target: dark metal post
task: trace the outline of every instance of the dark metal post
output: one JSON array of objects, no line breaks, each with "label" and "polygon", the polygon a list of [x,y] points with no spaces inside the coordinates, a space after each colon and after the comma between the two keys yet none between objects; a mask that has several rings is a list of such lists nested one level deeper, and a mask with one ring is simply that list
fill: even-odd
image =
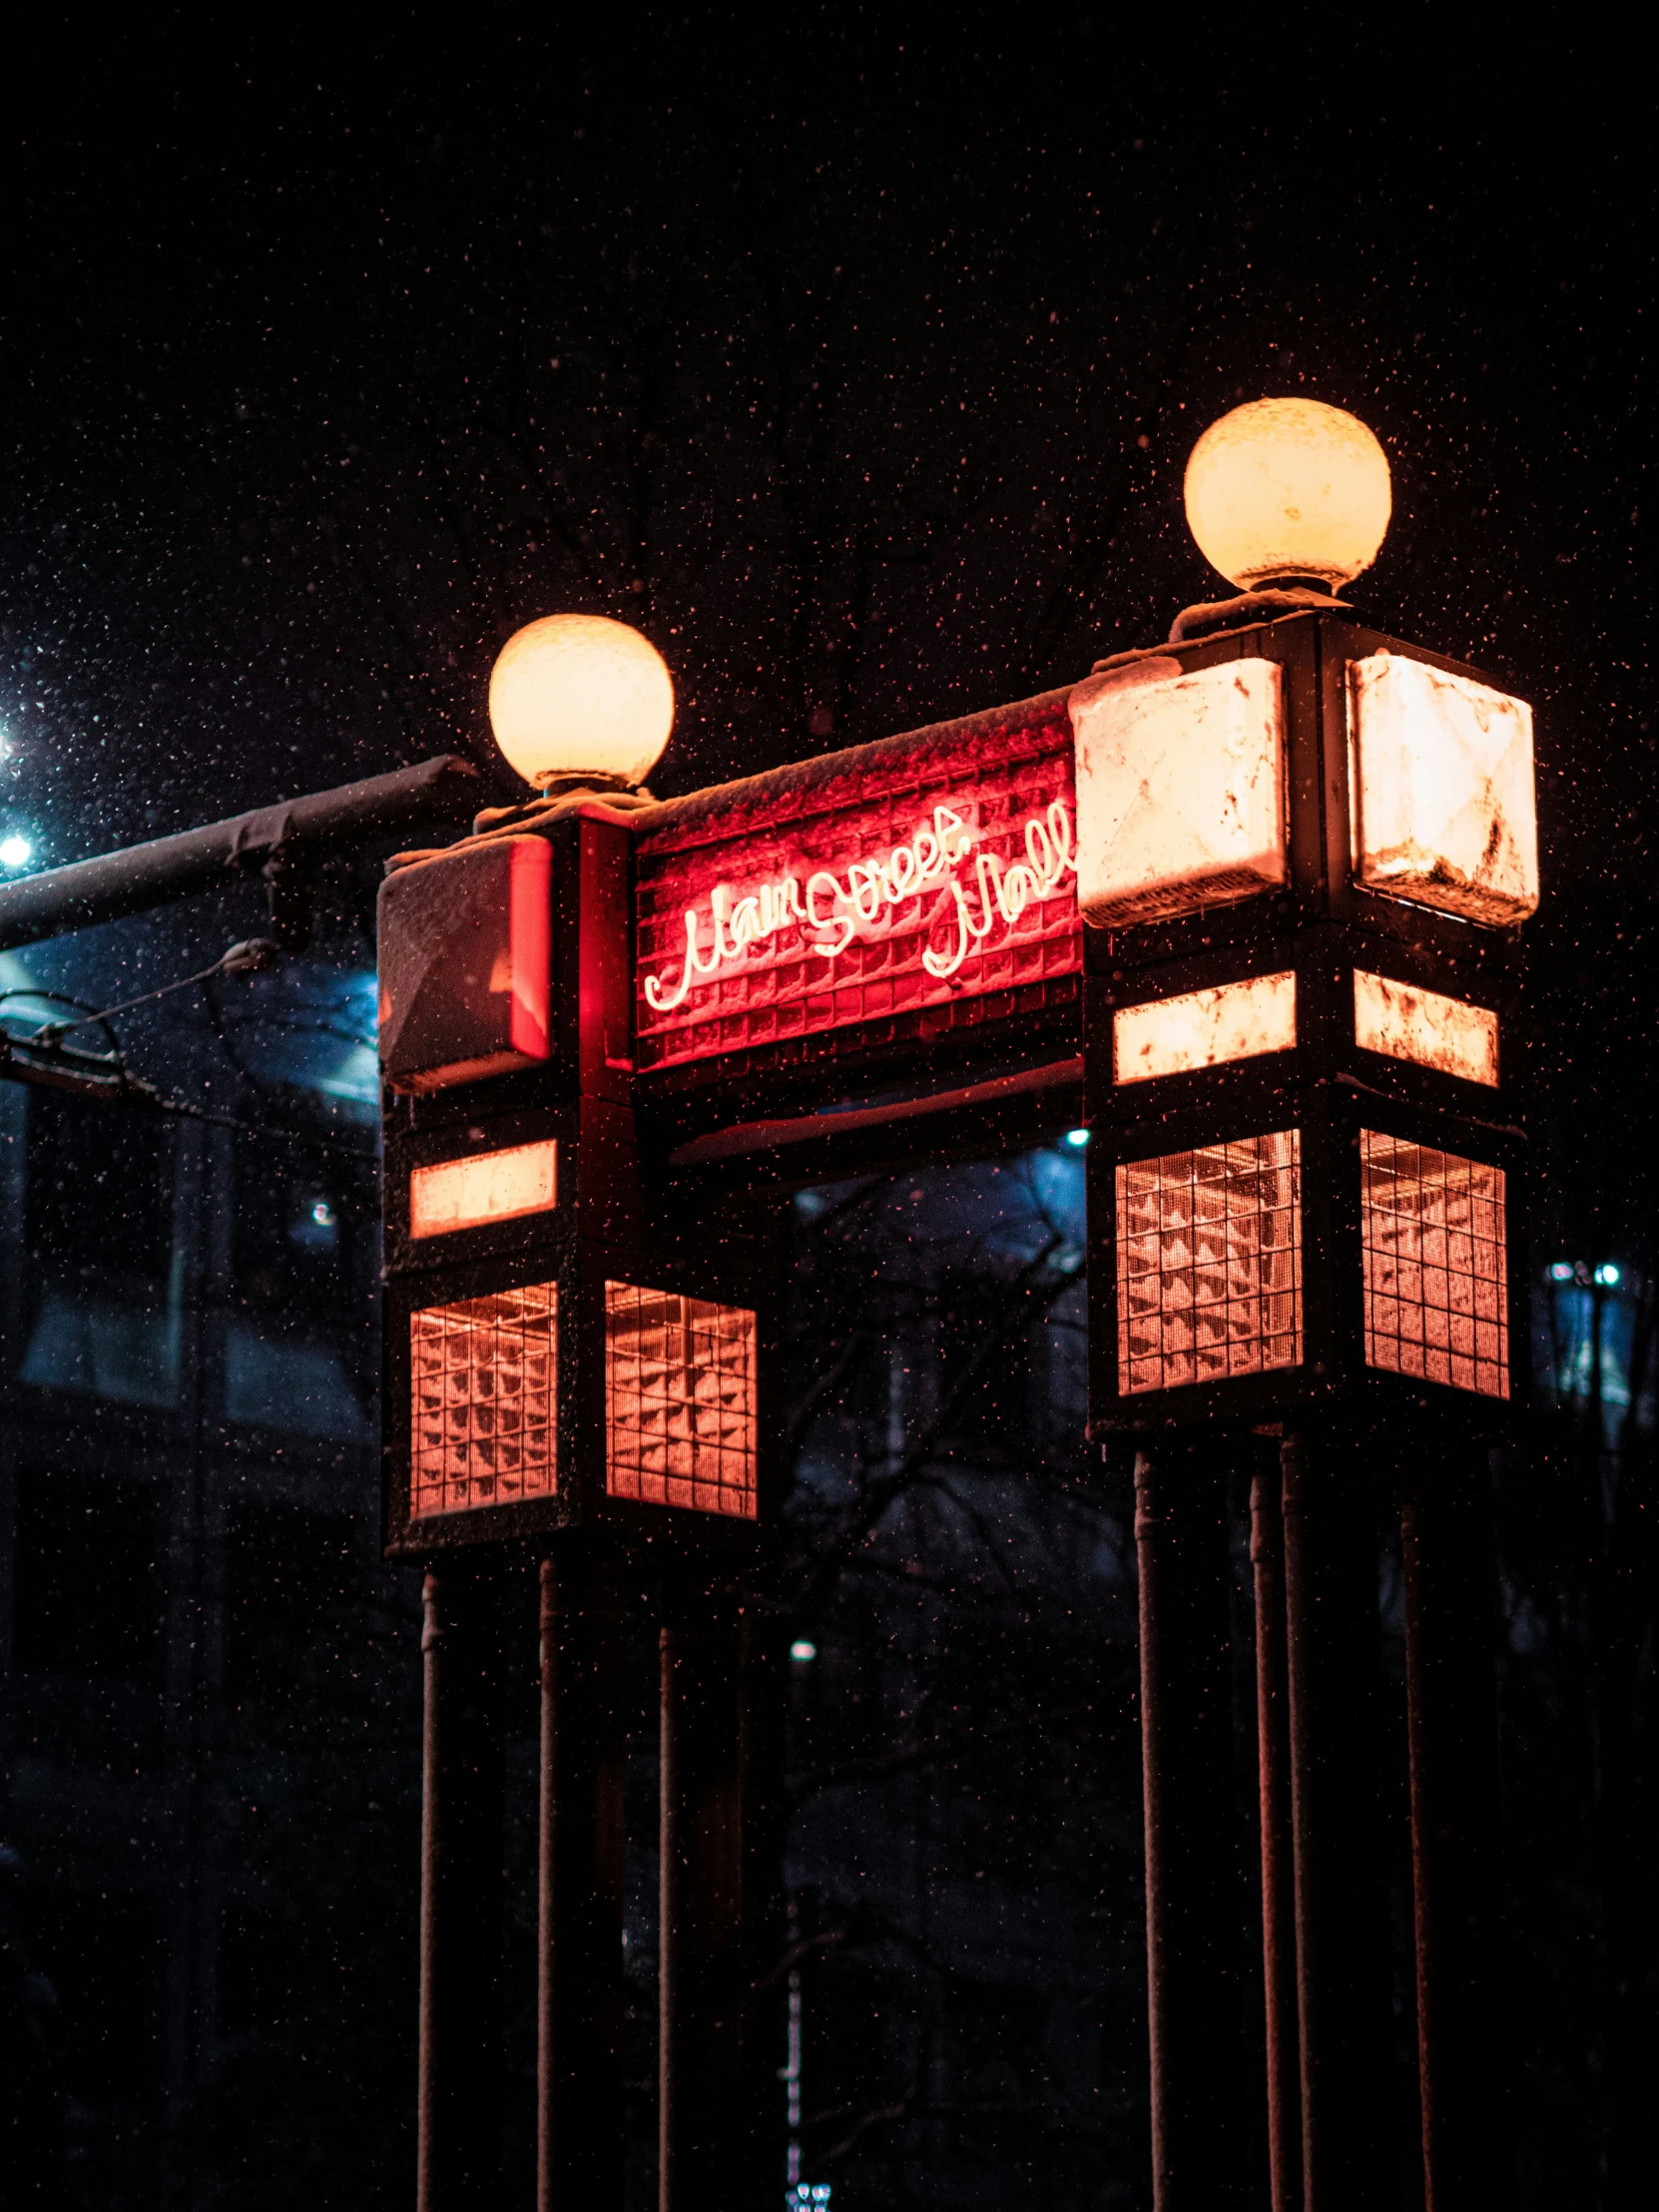
[{"label": "dark metal post", "polygon": [[1304,2212],[1367,2212],[1392,2197],[1392,2112],[1391,1987],[1379,1778],[1378,1534],[1368,1473],[1359,1451],[1312,1430],[1287,1437],[1282,1448],[1287,1639],[1299,1998]]},{"label": "dark metal post", "polygon": [[604,1564],[572,1550],[543,1560],[540,1572],[542,1660],[538,1997],[538,2212],[619,2212],[623,2189],[624,2121],[621,2073],[625,1996],[623,1965],[626,1722],[621,1699],[622,1629],[619,1594]]},{"label": "dark metal post", "polygon": [[1272,2212],[1297,2212],[1302,2202],[1302,2163],[1294,1856],[1291,1793],[1281,1470],[1277,1465],[1254,1475],[1251,1496],[1255,1606],[1260,1844],[1263,1930],[1268,2137]]},{"label": "dark metal post", "polygon": [[1237,2100],[1242,2058],[1234,1888],[1236,1875],[1226,1478],[1202,1450],[1161,1440],[1137,1456],[1136,1529],[1140,1582],[1140,1652],[1154,2202],[1156,2212],[1208,2212],[1239,2199]]},{"label": "dark metal post", "polygon": [[661,1709],[659,2079],[659,2212],[729,2212],[745,2134],[743,2050],[743,1713],[740,1640],[735,1628],[705,1596],[700,1607],[711,1624],[692,1629],[672,1620],[660,1631]]},{"label": "dark metal post", "polygon": [[537,2212],[548,2212],[554,2201],[552,2166],[554,2105],[553,2078],[557,2058],[554,1953],[557,1895],[555,1850],[558,1729],[558,1585],[553,1559],[541,1560],[538,1578],[538,1638],[540,1677],[539,1736],[537,2017]]},{"label": "dark metal post", "polygon": [[1409,1741],[1418,2058],[1425,2212],[1444,2212],[1479,2201],[1505,2202],[1507,2149],[1502,2119],[1503,2041],[1496,1985],[1500,1876],[1496,1693],[1494,1655],[1495,1573],[1483,1469],[1445,1450],[1416,1460],[1404,1490],[1401,1527],[1404,1574],[1407,1723]]},{"label": "dark metal post", "polygon": [[503,1676],[496,1594],[487,1573],[470,1561],[425,1575],[422,1643],[424,1682],[417,2180],[417,2212],[469,2212],[494,2204],[499,2184],[500,1968],[503,1893]]}]

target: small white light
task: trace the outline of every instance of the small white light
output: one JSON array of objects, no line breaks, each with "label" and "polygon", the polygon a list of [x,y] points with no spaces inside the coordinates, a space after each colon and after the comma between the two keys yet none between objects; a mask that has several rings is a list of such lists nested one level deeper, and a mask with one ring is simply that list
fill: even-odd
[{"label": "small white light", "polygon": [[1572,1282],[1574,1275],[1574,1269],[1571,1263],[1559,1262],[1551,1265],[1548,1271],[1549,1280],[1558,1283]]},{"label": "small white light", "polygon": [[790,1657],[798,1663],[809,1663],[817,1658],[817,1645],[811,1641],[803,1639],[792,1643]]},{"label": "small white light", "polygon": [[1616,1286],[1621,1279],[1621,1272],[1618,1266],[1610,1263],[1598,1267],[1595,1272],[1595,1279],[1597,1283],[1606,1287]]},{"label": "small white light", "polygon": [[335,1218],[331,1209],[325,1201],[319,1201],[312,1207],[311,1220],[320,1227],[331,1227]]},{"label": "small white light", "polygon": [[1086,1128],[1074,1128],[1066,1133],[1065,1141],[1068,1146],[1078,1149],[1086,1148],[1090,1141],[1090,1131]]},{"label": "small white light", "polygon": [[0,863],[9,868],[18,868],[27,864],[32,855],[33,848],[29,840],[16,834],[0,840]]}]

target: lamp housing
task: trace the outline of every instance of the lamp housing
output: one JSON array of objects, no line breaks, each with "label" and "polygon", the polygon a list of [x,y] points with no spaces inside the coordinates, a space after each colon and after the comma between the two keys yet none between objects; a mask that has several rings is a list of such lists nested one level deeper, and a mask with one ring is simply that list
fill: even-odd
[{"label": "lamp housing", "polygon": [[1501,1433],[1525,1398],[1524,1139],[1514,1090],[1518,929],[1537,901],[1529,710],[1473,671],[1391,639],[1337,611],[1252,622],[1099,674],[1071,694],[1078,745],[1078,884],[1084,915],[1084,1084],[1089,1131],[1091,1432],[1228,1418],[1267,1422],[1325,1402],[1415,1406],[1477,1433]]},{"label": "lamp housing", "polygon": [[[416,977],[415,1010],[388,1036],[384,1102],[384,1538],[390,1556],[426,1559],[458,1547],[535,1541],[581,1532],[640,1558],[732,1559],[752,1550],[771,1503],[775,1209],[768,1202],[664,1205],[647,1200],[631,1095],[630,844],[627,827],[597,804],[560,814],[541,833],[475,840],[390,875],[381,900],[381,974]],[[442,1029],[451,1056],[457,1024],[496,1017],[493,998],[472,988],[496,960],[509,987],[517,943],[536,931],[486,890],[504,879],[543,884],[547,1049],[541,1059],[488,1067],[479,1055],[412,1082],[398,1072],[407,1041]],[[445,1007],[444,1023],[419,1015],[426,1001]],[[467,982],[448,1007],[445,977]],[[539,845],[540,867],[516,854]]]}]

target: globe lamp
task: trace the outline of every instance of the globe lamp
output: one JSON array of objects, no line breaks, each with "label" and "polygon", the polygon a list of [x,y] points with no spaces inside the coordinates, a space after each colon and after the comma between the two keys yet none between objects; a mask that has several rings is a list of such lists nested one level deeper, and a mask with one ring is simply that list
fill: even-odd
[{"label": "globe lamp", "polygon": [[1240,406],[1209,426],[1192,451],[1183,488],[1188,522],[1199,548],[1221,573],[1244,592],[1280,584],[1311,584],[1334,591],[1372,565],[1386,531],[1391,508],[1389,467],[1381,443],[1367,426],[1341,408],[1303,398],[1271,398]]},{"label": "globe lamp", "polygon": [[645,637],[629,626],[600,616],[561,614],[533,621],[510,638],[493,666],[487,707],[496,744],[514,771],[541,790],[582,781],[603,788],[634,788],[641,784],[664,750],[673,725],[673,683],[663,659]]}]

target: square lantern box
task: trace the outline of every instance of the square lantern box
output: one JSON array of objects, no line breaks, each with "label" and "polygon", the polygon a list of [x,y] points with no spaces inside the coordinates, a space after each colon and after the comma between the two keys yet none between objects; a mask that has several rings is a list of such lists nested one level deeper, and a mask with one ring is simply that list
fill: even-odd
[{"label": "square lantern box", "polygon": [[1096,1431],[1229,1414],[1260,1418],[1340,1394],[1433,1402],[1483,1427],[1524,1396],[1523,1145],[1510,1099],[1516,928],[1537,903],[1529,712],[1470,671],[1386,639],[1342,616],[1313,614],[1150,656],[1073,694],[1079,757],[1079,897],[1086,913],[1085,1082],[1090,1127],[1092,1421]]},{"label": "square lantern box", "polygon": [[1447,997],[1400,974],[1415,963],[1391,957],[1392,976],[1358,965],[1335,932],[1319,931],[1241,974],[1216,982],[1214,962],[1135,972],[1091,996],[1088,1069],[1115,1065],[1118,1081],[1090,1092],[1091,1422],[1095,1432],[1222,1416],[1264,1419],[1340,1397],[1439,1405],[1449,1417],[1490,1430],[1525,1396],[1524,1144],[1497,1081],[1505,1030],[1498,1006]]},{"label": "square lantern box", "polygon": [[[384,1514],[387,1551],[404,1557],[579,1528],[635,1547],[725,1552],[753,1543],[765,1503],[763,1354],[774,1332],[770,1218],[728,1205],[716,1221],[644,1201],[629,1093],[628,830],[598,811],[556,825],[549,836],[500,840],[546,847],[550,978],[544,1061],[475,1072],[499,1010],[481,1001],[476,978],[494,973],[516,993],[522,945],[537,943],[537,919],[487,887],[505,868],[485,843],[390,876],[382,904],[382,978],[414,977],[429,1006],[424,1035],[440,1037],[446,1060],[435,1067],[399,1065],[393,1030],[385,1104]],[[459,1009],[444,1005],[447,976],[459,979]]]}]

